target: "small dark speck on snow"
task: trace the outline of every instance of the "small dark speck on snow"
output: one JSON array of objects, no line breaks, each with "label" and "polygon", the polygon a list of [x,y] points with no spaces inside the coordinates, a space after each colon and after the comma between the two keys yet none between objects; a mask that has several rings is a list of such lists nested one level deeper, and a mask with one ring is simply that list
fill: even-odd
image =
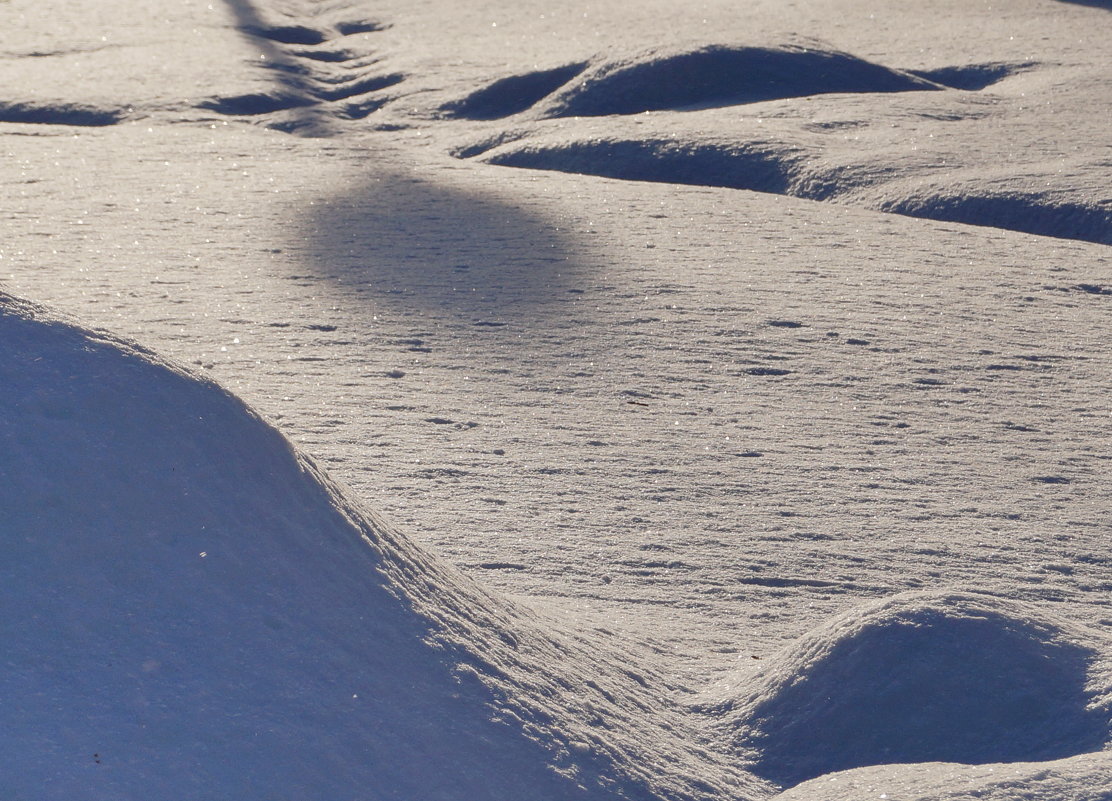
[{"label": "small dark speck on snow", "polygon": [[328,324],[310,324],[306,326],[309,330],[313,330],[327,332],[331,332],[337,330],[337,326]]},{"label": "small dark speck on snow", "polygon": [[791,328],[799,328],[803,326],[803,323],[797,321],[787,320],[769,320],[768,325],[776,327]]},{"label": "small dark speck on snow", "polygon": [[746,374],[757,376],[781,376],[789,374],[792,371],[777,368],[761,367],[756,367],[746,370]]},{"label": "small dark speck on snow", "polygon": [[454,421],[450,419],[439,417],[433,417],[431,418],[426,418],[425,422],[431,423],[439,425],[452,424]]},{"label": "small dark speck on snow", "polygon": [[1051,484],[1067,484],[1071,483],[1069,478],[1061,476],[1055,476],[1039,476],[1034,478],[1033,480],[1040,483]]}]

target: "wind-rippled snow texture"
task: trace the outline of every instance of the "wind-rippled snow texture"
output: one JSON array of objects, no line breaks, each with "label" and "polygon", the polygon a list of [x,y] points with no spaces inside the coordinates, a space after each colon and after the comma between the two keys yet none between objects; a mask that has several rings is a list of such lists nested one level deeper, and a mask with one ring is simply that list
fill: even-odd
[{"label": "wind-rippled snow texture", "polygon": [[316,467],[235,398],[135,345],[58,320],[41,309],[0,294],[0,508],[4,509],[1,635],[6,659],[0,674],[0,723],[8,743],[0,783],[4,796],[47,800],[141,798],[454,798],[711,798],[760,785],[696,749],[676,711],[653,675],[553,631],[416,550],[385,524],[354,506]]}]

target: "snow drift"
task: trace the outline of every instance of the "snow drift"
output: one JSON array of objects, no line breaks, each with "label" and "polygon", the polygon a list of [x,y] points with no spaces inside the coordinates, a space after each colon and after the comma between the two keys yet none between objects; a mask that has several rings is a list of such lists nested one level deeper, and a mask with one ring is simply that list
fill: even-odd
[{"label": "snow drift", "polygon": [[743,777],[698,750],[653,677],[551,628],[419,552],[375,516],[358,508],[309,461],[233,396],[134,345],[57,319],[37,307],[0,294],[0,535],[4,538],[0,722],[6,746],[0,793],[4,798],[69,799],[169,798],[436,799],[698,798],[742,793]]},{"label": "snow drift", "polygon": [[514,76],[507,76],[444,108],[450,115],[474,119],[492,119],[517,113],[537,104],[544,117],[629,115],[648,111],[701,108],[743,104],[820,94],[848,92],[893,92],[941,89],[940,85],[910,73],[893,70],[836,50],[808,45],[751,46],[712,44],[689,49],[662,48],[645,50],[625,58],[599,58],[593,66],[576,64]]},{"label": "snow drift", "polygon": [[1056,191],[988,187],[942,175],[929,183],[911,161],[898,168],[870,153],[841,155],[824,151],[824,135],[811,132],[781,132],[779,137],[753,131],[754,138],[716,133],[665,134],[641,130],[635,138],[591,131],[578,135],[559,130],[531,135],[518,131],[459,148],[453,154],[464,159],[482,155],[482,161],[494,165],[592,175],[625,180],[710,186],[785,195],[812,200],[840,202],[913,217],[1005,229],[1044,236],[1112,244],[1112,212],[1102,203]]},{"label": "snow drift", "polygon": [[859,801],[864,798],[906,801],[965,801],[976,798],[980,801],[1034,801],[1039,798],[1057,801],[1109,801],[1112,797],[1112,787],[1109,783],[1109,753],[1105,753],[1087,754],[1052,762],[981,765],[974,766],[950,763],[936,763],[869,767],[824,776],[801,784],[777,796],[777,801]]},{"label": "snow drift", "polygon": [[808,634],[763,673],[747,696],[726,703],[724,721],[735,749],[750,755],[754,772],[787,787],[835,771],[887,763],[961,762],[971,764],[1055,760],[1101,749],[1109,737],[1108,698],[1101,698],[1094,671],[1104,646],[1101,637],[1064,621],[1052,620],[1027,607],[977,595],[909,593],[843,616]]},{"label": "snow drift", "polygon": [[[451,148],[453,155],[496,165],[634,180],[739,189],[861,206],[888,213],[1106,244],[1112,243],[1112,213],[1101,177],[1109,166],[1106,158],[1062,154],[1056,158],[1028,145],[1039,129],[1027,115],[1009,111],[1003,99],[1050,79],[1055,67],[1035,60],[979,62],[915,71],[892,69],[816,42],[800,44],[660,47],[501,78],[439,109],[450,118],[497,120],[512,117],[513,128],[484,131],[481,137]],[[1001,140],[1010,140],[1013,153],[1001,167],[980,133],[990,118],[999,119]]]},{"label": "snow drift", "polygon": [[582,75],[553,97],[545,110],[545,116],[597,116],[743,104],[820,94],[855,92],[895,92],[940,89],[938,85],[917,76],[893,70],[836,50],[813,46],[788,44],[773,47],[712,45],[681,51],[648,51],[624,60],[608,61]]}]

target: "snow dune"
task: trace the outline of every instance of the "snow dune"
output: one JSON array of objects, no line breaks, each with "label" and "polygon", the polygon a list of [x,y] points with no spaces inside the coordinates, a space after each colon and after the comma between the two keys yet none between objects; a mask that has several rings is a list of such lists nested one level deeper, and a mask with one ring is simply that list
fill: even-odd
[{"label": "snow dune", "polygon": [[[1003,98],[1043,94],[1055,66],[1034,61],[966,63],[926,70],[895,70],[815,42],[774,45],[713,45],[648,49],[623,57],[595,57],[591,62],[503,77],[440,108],[450,118],[512,121],[512,127],[456,147],[453,154],[497,165],[596,175],[613,178],[731,188],[860,205],[884,212],[1112,244],[1112,212],[1097,177],[1108,173],[1098,145],[1085,155],[1063,154],[1067,165],[1052,157],[1017,160],[1012,150],[1002,172],[986,151],[995,144],[983,136],[985,118],[999,119],[1006,138],[1038,137],[1046,109],[1009,109]],[[879,101],[884,94],[900,94],[900,99]]]},{"label": "snow dune", "polygon": [[[13,770],[0,778],[6,798],[209,798],[682,799],[754,798],[840,770],[889,763],[1011,763],[1061,759],[1100,750],[1109,738],[1108,636],[984,595],[912,593],[847,613],[799,641],[758,676],[736,681],[746,690],[694,711],[674,704],[667,682],[598,639],[566,632],[487,592],[409,544],[387,524],[350,501],[318,468],[232,395],[128,342],[63,320],[8,295],[0,296],[0,508],[6,509],[3,634],[7,662],[0,676],[0,714]],[[1068,798],[1092,798],[1093,760],[1067,761],[1058,773],[1008,765],[1010,787],[1040,787],[1050,775]],[[951,780],[921,798],[946,798]],[[991,790],[991,775],[970,774]],[[792,798],[810,798],[807,783]]]},{"label": "snow dune", "polygon": [[124,111],[120,109],[100,108],[80,103],[46,103],[30,101],[28,102],[0,102],[0,122],[12,123],[86,126],[105,126],[115,124],[124,117]]},{"label": "snow dune", "polygon": [[863,768],[822,777],[802,784],[778,796],[778,801],[859,801],[866,798],[906,801],[965,801],[972,798],[981,801],[1028,801],[1044,799],[1058,801],[1107,801],[1112,798],[1107,753],[1083,755],[1051,762],[972,766],[949,763],[930,763],[918,765],[898,765]]},{"label": "snow dune", "polygon": [[1107,674],[1108,636],[1044,615],[1023,606],[984,596],[955,593],[907,593],[846,614],[802,638],[758,677],[746,695],[726,702],[723,720],[738,751],[753,753],[753,771],[788,787],[833,772],[876,764],[941,762],[982,763],[1048,761],[1100,750],[1109,739],[1112,693]]},{"label": "snow dune", "polygon": [[132,344],[58,319],[42,309],[4,295],[0,300],[0,503],[5,512],[2,634],[6,657],[0,679],[7,768],[0,772],[0,793],[6,798],[69,799],[171,798],[466,799],[669,798],[753,797],[759,783],[704,752],[652,673],[617,659],[605,645],[558,634],[525,611],[494,597],[413,547],[378,518],[357,507],[309,461],[233,396]]},{"label": "snow dune", "polygon": [[[0,799],[349,799],[733,801],[959,801],[1112,801],[1112,646],[1109,642],[1104,304],[1112,288],[1104,245],[1112,242],[1104,2],[1023,0],[993,8],[940,0],[899,9],[858,0],[703,2],[705,18],[670,0],[590,5],[513,2],[234,0],[163,5],[145,0],[8,0],[1,119],[9,209],[0,250],[5,282],[203,366],[283,425],[281,434],[229,392],[134,344],[0,292],[1,727],[5,734]],[[510,593],[502,598],[409,541],[290,444],[288,433],[410,523],[409,531]],[[991,227],[980,232],[871,214],[868,210]]]},{"label": "snow dune", "polygon": [[[685,50],[650,50],[621,59],[603,58],[589,69],[576,65],[502,79],[445,108],[454,115],[482,119],[508,115],[525,104],[532,94],[555,92],[537,110],[546,117],[626,115],[658,110],[726,106],[835,92],[889,92],[940,89],[938,85],[910,74],[897,72],[838,51],[809,46],[789,44],[776,47],[711,45]],[[542,102],[543,94],[528,105]]]}]

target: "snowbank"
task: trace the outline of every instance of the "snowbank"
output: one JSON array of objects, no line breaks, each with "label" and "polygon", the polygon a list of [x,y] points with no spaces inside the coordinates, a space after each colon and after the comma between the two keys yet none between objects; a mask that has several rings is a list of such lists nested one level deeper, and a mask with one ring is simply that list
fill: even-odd
[{"label": "snowbank", "polygon": [[1107,244],[1112,242],[1112,216],[1104,191],[1107,160],[1086,146],[1056,156],[1029,143],[1041,135],[1042,105],[1034,111],[1022,101],[1062,83],[1081,94],[1090,77],[1055,73],[1060,68],[1033,59],[963,63],[927,70],[896,70],[815,41],[772,45],[706,44],[699,46],[664,46],[502,77],[439,108],[448,117],[483,121],[513,117],[514,128],[491,132],[451,149],[454,155],[498,165],[636,180],[731,188],[858,205],[889,213]]},{"label": "snowbank", "polygon": [[748,694],[725,704],[724,721],[734,747],[750,756],[754,772],[787,787],[832,772],[871,765],[895,763],[955,762],[976,764],[1052,760],[1100,750],[1109,738],[1109,710],[1099,666],[1108,644],[1102,635],[1044,615],[1030,608],[984,596],[954,593],[910,593],[846,614],[807,635],[764,672]]},{"label": "snowbank", "polygon": [[940,89],[940,85],[909,73],[896,71],[823,46],[791,44],[768,46],[710,44],[695,48],[653,48],[622,58],[598,58],[593,66],[578,64],[503,78],[446,107],[452,115],[477,119],[491,119],[516,113],[542,101],[540,112],[547,117],[629,115],[654,110],[704,108],[828,93],[859,92],[892,92]]},{"label": "snowbank", "polygon": [[355,506],[307,459],[233,396],[134,345],[54,318],[39,308],[0,294],[0,506],[3,516],[0,715],[6,746],[0,793],[4,798],[69,799],[172,798],[431,799],[701,798],[737,791],[737,775],[687,746],[684,725],[671,722],[652,675],[621,664],[599,647],[556,635],[533,616],[496,599],[412,547],[380,520]]}]

